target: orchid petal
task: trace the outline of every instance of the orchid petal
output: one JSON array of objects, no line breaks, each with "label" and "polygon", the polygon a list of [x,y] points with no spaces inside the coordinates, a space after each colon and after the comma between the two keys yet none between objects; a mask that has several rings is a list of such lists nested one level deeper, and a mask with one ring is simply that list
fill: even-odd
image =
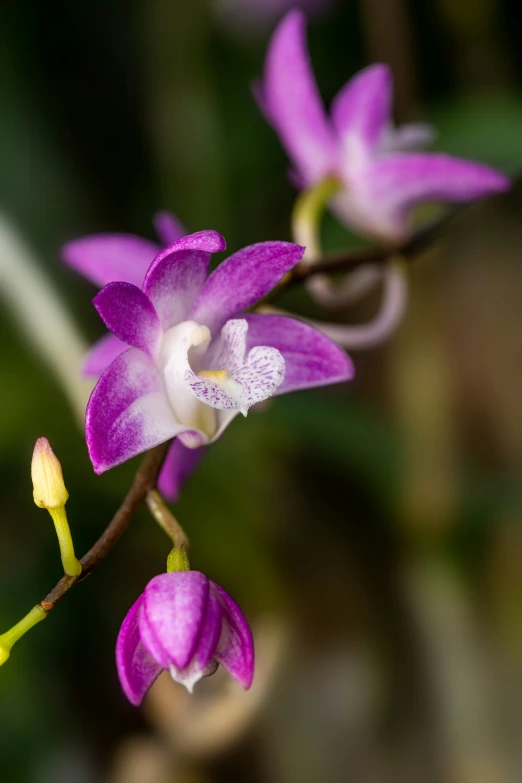
[{"label": "orchid petal", "polygon": [[89,453],[95,472],[99,474],[153,447],[174,437],[187,428],[177,422],[173,416],[163,389],[158,379],[155,366],[145,354],[136,349],[129,349],[116,358],[99,380],[88,402],[86,413],[86,438]]},{"label": "orchid petal", "polygon": [[239,409],[233,410],[215,410],[215,432],[210,438],[200,431],[189,431],[181,433],[178,438],[187,449],[191,451],[196,451],[207,450],[200,447],[210,445],[219,439],[230,424],[240,413]]},{"label": "orchid petal", "polygon": [[165,335],[162,345],[161,357],[164,361],[163,374],[166,392],[171,408],[176,419],[185,423],[187,431],[182,439],[183,444],[189,448],[196,448],[206,444],[215,431],[215,412],[211,407],[204,405],[194,396],[185,379],[186,370],[191,371],[188,359],[189,350],[193,362],[200,363],[210,341],[210,333],[207,327],[199,325],[192,321],[185,321],[169,330]]},{"label": "orchid petal", "polygon": [[218,667],[218,663],[212,659],[210,663],[205,667],[201,667],[196,658],[193,658],[185,669],[180,669],[173,664],[170,664],[169,671],[172,679],[185,687],[192,695],[195,684],[205,677],[216,672]]},{"label": "orchid petal", "polygon": [[111,333],[105,335],[91,347],[85,356],[82,370],[85,375],[98,377],[103,373],[116,357],[128,349],[128,345]]},{"label": "orchid petal", "polygon": [[245,318],[248,324],[247,346],[251,347],[268,342],[280,352],[285,362],[285,376],[283,382],[274,393],[278,395],[299,389],[311,388],[349,380],[354,377],[354,367],[349,357],[334,343],[319,331],[307,324],[294,318],[276,315],[260,314],[248,314]]},{"label": "orchid petal", "polygon": [[194,685],[209,672],[209,666],[222,632],[222,610],[220,602],[213,591],[209,590],[208,598],[204,618],[194,652],[188,665],[183,670],[171,663],[169,670],[171,675],[174,680],[184,685],[190,693],[192,693]]},{"label": "orchid petal", "polygon": [[239,409],[245,416],[250,406],[271,396],[283,381],[285,367],[284,360],[278,350],[265,346],[254,347],[246,356],[246,338],[248,327],[246,320],[229,320],[224,327],[217,348],[214,359],[208,358],[212,365],[212,370],[202,371],[197,375],[192,371],[187,357],[184,378],[194,395],[205,404],[221,410]]},{"label": "orchid petal", "polygon": [[158,482],[158,488],[162,495],[170,502],[177,502],[180,496],[181,488],[198,466],[206,453],[206,448],[186,448],[177,437],[170,447],[163,465]]},{"label": "orchid petal", "polygon": [[354,157],[373,152],[390,119],[392,95],[392,79],[390,69],[385,64],[375,64],[364,69],[355,75],[340,91],[333,101],[331,113],[334,126],[348,155]]},{"label": "orchid petal", "polygon": [[215,659],[246,689],[251,688],[254,672],[254,648],[252,634],[246,618],[239,607],[222,587],[211,581],[210,590],[216,594],[221,604],[223,615],[223,630],[216,650],[214,654]]},{"label": "orchid petal", "polygon": [[120,282],[113,282],[104,287],[93,300],[94,305],[105,324],[120,340],[153,356],[162,337],[162,329],[154,307],[148,297],[138,288],[132,284]]},{"label": "orchid petal", "polygon": [[266,59],[263,86],[258,92],[265,114],[269,117],[294,165],[307,184],[312,184],[333,171],[335,167],[336,145],[334,134],[324,109],[308,56],[306,41],[306,21],[303,12],[295,10],[289,12],[279,25],[271,39]]},{"label": "orchid petal", "polygon": [[304,253],[304,248],[292,243],[275,241],[256,244],[243,248],[228,258],[211,274],[193,308],[190,317],[198,323],[207,325],[214,335],[228,320],[255,303],[268,293],[301,259]]},{"label": "orchid petal", "polygon": [[164,330],[184,320],[191,307],[202,289],[207,276],[208,266],[212,253],[223,251],[227,247],[224,239],[217,231],[203,231],[180,238],[157,255],[146,274],[143,290],[154,304]]},{"label": "orchid petal", "polygon": [[161,248],[156,243],[130,234],[119,234],[107,233],[86,236],[72,241],[64,245],[62,249],[62,257],[66,263],[99,287],[115,281],[123,281],[141,287],[147,269]]},{"label": "orchid petal", "polygon": [[[145,621],[144,625],[151,629],[156,640],[163,653],[158,663],[163,663],[166,657],[179,669],[185,669],[194,654],[205,617],[209,593],[209,580],[202,573],[195,571],[186,571],[162,574],[152,579],[145,588],[143,610]],[[153,646],[149,651],[153,655],[157,654],[157,647]],[[145,645],[148,641],[145,635],[142,636]]]},{"label": "orchid petal", "polygon": [[151,657],[141,641],[139,630],[139,616],[142,610],[143,596],[140,596],[130,609],[125,618],[119,632],[116,647],[116,657],[117,669],[122,689],[131,703],[138,706],[141,702],[145,694],[162,670],[161,666]]},{"label": "orchid petal", "polygon": [[168,246],[185,236],[187,232],[181,222],[171,213],[165,210],[159,212],[154,215],[153,222],[156,232],[163,245]]},{"label": "orchid petal", "polygon": [[363,209],[379,234],[395,239],[402,239],[407,232],[406,220],[408,211],[413,205],[429,201],[465,202],[494,193],[507,190],[510,184],[509,179],[492,168],[473,162],[433,153],[405,153],[384,158],[374,162],[359,183],[359,208]]}]

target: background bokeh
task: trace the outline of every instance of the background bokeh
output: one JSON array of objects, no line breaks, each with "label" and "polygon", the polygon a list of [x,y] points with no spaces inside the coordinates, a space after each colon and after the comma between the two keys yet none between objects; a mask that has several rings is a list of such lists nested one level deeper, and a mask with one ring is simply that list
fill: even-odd
[{"label": "background bokeh", "polygon": [[[253,619],[259,661],[256,685],[247,695],[218,675],[199,685],[193,700],[162,676],[141,711],[128,705],[118,686],[112,652],[120,621],[149,578],[163,569],[169,543],[143,510],[105,563],[19,644],[0,674],[0,777],[10,783],[244,783],[515,783],[522,778],[522,191],[517,185],[510,195],[474,207],[441,242],[411,265],[411,300],[404,324],[384,348],[354,355],[358,378],[349,386],[285,397],[231,426],[187,487],[175,511],[192,539],[192,564],[226,587]],[[89,231],[122,230],[152,237],[151,215],[160,208],[171,208],[191,231],[213,227],[225,235],[231,250],[260,240],[290,238],[289,216],[295,194],[286,178],[286,157],[250,97],[250,82],[260,73],[267,39],[279,12],[278,3],[261,1],[145,0],[4,2],[0,6],[0,205],[9,230],[16,231],[55,286],[85,341],[103,333],[90,302],[95,290],[59,262],[60,244]],[[349,76],[368,62],[385,59],[395,70],[397,119],[427,118],[438,126],[438,148],[518,172],[522,163],[522,8],[517,0],[335,0],[314,4],[309,40],[321,89],[328,101]],[[0,389],[0,624],[7,629],[44,596],[61,574],[51,520],[31,502],[30,460],[35,438],[46,434],[62,462],[70,497],[68,511],[78,553],[86,551],[105,526],[131,481],[137,461],[95,478],[70,401],[33,340],[25,336],[16,295],[17,263],[0,236],[0,343],[3,380]],[[329,218],[323,232],[326,249],[362,243]],[[378,302],[370,299],[345,315],[351,323],[369,319]],[[300,313],[318,314],[301,290],[285,302]],[[36,304],[43,282],[27,275],[21,287]]]}]

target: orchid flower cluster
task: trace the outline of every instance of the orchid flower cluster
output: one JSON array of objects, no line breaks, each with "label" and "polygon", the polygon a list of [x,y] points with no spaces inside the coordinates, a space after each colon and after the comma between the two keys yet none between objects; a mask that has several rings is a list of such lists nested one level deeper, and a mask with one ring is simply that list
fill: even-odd
[{"label": "orchid flower cluster", "polygon": [[[293,217],[294,241],[266,241],[235,251],[211,270],[215,255],[226,251],[226,240],[214,229],[188,233],[175,217],[164,211],[155,217],[158,242],[126,234],[101,234],[75,239],[62,248],[65,262],[100,288],[93,303],[108,332],[85,356],[84,374],[98,378],[86,409],[86,443],[95,472],[99,474],[163,444],[169,444],[157,483],[160,493],[173,502],[209,446],[220,438],[234,418],[261,402],[281,394],[350,381],[355,370],[344,346],[364,347],[388,337],[401,315],[406,301],[403,270],[397,263],[357,269],[336,289],[321,271],[318,223],[321,211],[328,207],[350,229],[389,247],[391,253],[411,236],[413,208],[427,201],[465,202],[509,188],[507,177],[485,166],[436,153],[416,151],[432,139],[432,129],[423,125],[393,126],[391,73],[387,65],[372,65],[353,77],[339,92],[328,115],[323,107],[307,53],[304,14],[291,10],[276,29],[268,49],[263,79],[254,89],[263,114],[275,130],[292,163],[292,181],[300,191]],[[166,572],[152,579],[130,609],[122,625],[116,647],[117,668],[123,690],[132,704],[138,704],[163,669],[189,689],[221,665],[245,688],[251,687],[254,671],[254,651],[251,630],[241,610],[223,588],[189,566],[185,538],[180,546],[176,532]],[[358,331],[330,323],[314,325],[297,316],[268,310],[258,305],[282,289],[304,267],[315,267],[309,277],[309,291],[322,305],[345,306],[382,279],[385,285],[385,303],[375,323]],[[50,511],[57,528],[65,571],[74,579],[81,579],[87,561],[76,561],[65,513],[66,492],[60,465],[45,439],[39,439],[33,460],[34,502]],[[13,643],[52,606],[44,601],[27,618],[0,638],[0,654],[6,659]]]}]

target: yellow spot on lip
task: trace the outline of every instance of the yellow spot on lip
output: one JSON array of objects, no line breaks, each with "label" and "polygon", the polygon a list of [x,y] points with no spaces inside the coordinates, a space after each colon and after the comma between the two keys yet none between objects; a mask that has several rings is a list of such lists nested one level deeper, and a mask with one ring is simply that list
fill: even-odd
[{"label": "yellow spot on lip", "polygon": [[228,376],[227,370],[216,371],[208,370],[198,372],[198,377],[203,378],[207,378],[214,381],[219,382],[225,380]]}]

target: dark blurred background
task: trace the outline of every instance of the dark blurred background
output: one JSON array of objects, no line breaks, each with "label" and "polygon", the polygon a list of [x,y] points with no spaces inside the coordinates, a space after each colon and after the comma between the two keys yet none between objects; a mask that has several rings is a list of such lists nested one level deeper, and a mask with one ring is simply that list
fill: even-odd
[{"label": "dark blurred background", "polygon": [[[404,323],[385,347],[354,356],[358,376],[352,385],[283,398],[231,426],[188,485],[175,511],[192,539],[192,565],[225,586],[251,618],[257,640],[258,670],[254,689],[246,695],[219,674],[198,686],[192,700],[163,674],[140,711],[130,706],[118,688],[113,645],[123,616],[149,579],[164,568],[169,542],[144,511],[137,515],[119,546],[91,577],[72,592],[46,621],[21,641],[0,673],[0,778],[11,783],[269,783],[516,783],[522,776],[522,188],[512,193],[472,208],[437,246],[414,261],[411,270],[411,301]],[[41,599],[60,576],[60,561],[50,519],[31,501],[30,460],[35,438],[47,435],[62,463],[70,497],[68,511],[78,554],[86,551],[105,526],[130,483],[137,460],[97,478],[90,465],[77,415],[85,388],[75,378],[77,353],[104,331],[90,303],[95,289],[62,265],[58,250],[64,241],[85,233],[116,229],[152,237],[151,215],[161,207],[174,211],[190,231],[214,227],[226,236],[230,250],[264,239],[290,239],[289,216],[295,194],[286,177],[287,159],[250,95],[250,83],[260,72],[270,31],[290,3],[283,0],[140,0],[17,2],[6,0],[0,5],[0,267],[2,384],[0,402],[0,631],[8,628]],[[375,59],[388,61],[395,71],[397,120],[427,119],[438,126],[437,148],[518,173],[522,164],[522,8],[518,0],[308,0],[310,48],[322,92],[327,102],[353,73]],[[40,304],[53,296],[49,277],[79,334],[67,341]],[[360,241],[328,217],[325,227],[325,248],[346,248]],[[369,318],[377,305],[371,298],[345,315],[355,323]],[[285,303],[304,314],[318,314],[302,291]]]}]

